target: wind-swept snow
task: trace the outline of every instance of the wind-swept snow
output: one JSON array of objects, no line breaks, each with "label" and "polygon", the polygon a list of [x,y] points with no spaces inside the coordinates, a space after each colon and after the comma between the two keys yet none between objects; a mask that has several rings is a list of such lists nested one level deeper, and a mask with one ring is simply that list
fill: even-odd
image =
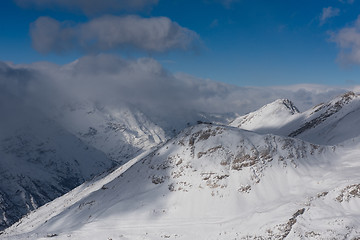
[{"label": "wind-swept snow", "polygon": [[299,110],[296,107],[290,100],[286,99],[279,99],[264,106],[258,110],[237,118],[230,123],[230,126],[232,126],[248,130],[254,130],[260,133],[270,131],[267,129],[273,129],[272,133],[278,133],[276,130],[280,128],[285,124],[290,121],[299,114]]},{"label": "wind-swept snow", "polygon": [[[0,120],[0,200],[0,229],[4,229],[12,224],[30,211],[66,193],[85,181],[90,179],[94,176],[115,166],[114,162],[107,158],[105,154],[84,143],[78,138],[65,130],[53,121],[34,109],[26,107],[20,103],[15,106],[8,106],[5,102],[1,101],[0,108],[5,113]],[[26,116],[26,121],[19,119],[19,116]]]},{"label": "wind-swept snow", "polygon": [[185,130],[179,135],[155,151],[132,160],[109,175],[91,181],[33,212],[8,229],[1,235],[1,239],[45,239],[49,236],[59,239],[282,239],[295,239],[312,238],[317,239],[340,238],[359,235],[360,199],[358,188],[360,181],[360,163],[356,160],[359,152],[352,147],[342,147],[320,146],[295,139],[271,135],[262,135],[225,126],[203,124]]},{"label": "wind-swept snow", "polygon": [[164,130],[154,123],[141,112],[134,107],[124,105],[114,108],[102,106],[100,103],[85,102],[68,104],[59,109],[54,117],[54,121],[58,122],[59,124],[91,146],[107,154],[109,158],[118,162],[123,163],[135,156],[165,141],[168,137]]},{"label": "wind-swept snow", "polygon": [[[2,141],[3,149],[11,149],[20,144],[26,144],[9,153],[35,153],[33,145],[48,139],[40,149],[52,149],[54,142],[59,143],[54,149],[60,148],[73,155],[84,146],[86,153],[80,152],[79,172],[93,167],[81,167],[88,163],[83,159],[94,159],[93,164],[102,163],[98,150],[104,152],[112,159],[126,163],[112,172],[107,172],[81,185],[72,191],[35,210],[7,229],[0,235],[0,239],[113,239],[272,239],[356,239],[360,234],[360,149],[360,131],[356,127],[360,119],[360,95],[350,92],[302,113],[288,100],[281,99],[269,104],[258,110],[236,119],[228,126],[207,123],[187,128],[174,138],[164,143],[174,132],[165,131],[140,112],[132,108],[112,108],[89,104],[65,106],[53,120],[47,119],[47,124],[28,124],[39,128],[20,129],[19,133],[29,133],[24,137],[10,142]],[[50,153],[44,153],[73,170],[73,161],[62,160],[62,155]],[[227,119],[223,116],[209,116],[200,119]],[[48,123],[52,130],[41,131]],[[28,200],[35,207],[36,197]],[[22,141],[30,136],[36,136],[30,141]],[[10,139],[15,139],[12,132],[8,131]],[[51,138],[55,135],[59,136],[56,141]],[[47,163],[48,157],[40,162]],[[87,152],[94,154],[87,158]],[[51,165],[62,169],[61,165]],[[40,168],[33,172],[38,174]],[[0,201],[6,201],[4,197]]]},{"label": "wind-swept snow", "polygon": [[256,111],[240,117],[234,120],[230,125],[244,129],[254,131],[260,133],[270,133],[284,136],[288,136],[302,139],[313,143],[330,145],[334,145],[355,137],[360,136],[360,128],[356,127],[360,121],[360,96],[352,92],[341,95],[326,103],[319,104],[313,108],[301,113],[290,109],[297,109],[291,104],[292,108],[287,108],[285,104],[281,104],[283,100],[278,100]]},{"label": "wind-swept snow", "polygon": [[[3,114],[0,120],[0,168],[1,172],[0,181],[0,230],[9,226],[29,212],[62,195],[92,177],[117,165],[123,164],[134,157],[166,141],[170,136],[174,136],[179,129],[172,130],[166,132],[143,113],[135,107],[128,104],[118,104],[114,106],[106,106],[94,101],[69,101],[50,110],[40,110],[27,104],[16,96],[3,91],[0,96],[0,110]],[[209,119],[222,120],[222,116],[195,113],[194,119]]]}]

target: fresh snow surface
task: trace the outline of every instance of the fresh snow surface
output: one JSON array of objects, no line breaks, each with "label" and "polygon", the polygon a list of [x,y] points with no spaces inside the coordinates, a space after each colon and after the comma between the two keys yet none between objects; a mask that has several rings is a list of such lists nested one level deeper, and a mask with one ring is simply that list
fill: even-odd
[{"label": "fresh snow surface", "polygon": [[186,118],[195,120],[188,125],[196,124],[196,119],[227,122],[225,116],[219,115],[193,112],[191,116],[180,119],[181,125],[165,130],[134,106],[125,103],[105,106],[100,103],[89,100],[69,101],[47,109],[39,109],[35,106],[29,106],[18,97],[0,89],[0,110],[3,114],[0,120],[0,168],[1,172],[0,181],[0,231],[9,226],[29,212],[62,195],[92,177],[117,165],[125,163],[134,157],[165,142],[179,132],[179,126],[187,126]]},{"label": "fresh snow surface", "polygon": [[264,106],[258,110],[237,118],[230,123],[230,126],[238,127],[243,129],[250,130],[256,130],[259,132],[263,132],[262,128],[263,129],[274,129],[274,133],[276,133],[276,129],[280,128],[282,126],[286,123],[290,121],[299,114],[299,110],[296,107],[290,100],[286,99],[279,99]]},{"label": "fresh snow surface", "polygon": [[235,119],[234,114],[229,114],[200,113],[197,111],[193,111],[184,116],[179,116],[175,111],[165,116],[155,116],[152,114],[149,116],[135,106],[124,103],[117,104],[116,106],[105,106],[100,103],[87,100],[68,103],[51,111],[53,120],[65,129],[75,135],[89,145],[105,153],[111,159],[116,161],[120,164],[124,163],[137,155],[162,143],[175,136],[186,127],[195,125],[199,122],[211,122],[215,123],[228,124],[230,120]]},{"label": "fresh snow surface", "polygon": [[[107,158],[105,154],[84,143],[78,138],[64,129],[53,121],[45,117],[39,112],[20,103],[12,106],[7,102],[1,101],[0,108],[3,113],[0,120],[0,200],[0,230],[9,226],[29,212],[50,201],[66,193],[85,181],[115,166],[114,162]],[[26,116],[26,119],[20,118],[18,116]]]},{"label": "fresh snow surface", "polygon": [[227,239],[353,239],[360,235],[360,184],[359,139],[350,140],[341,146],[322,146],[295,139],[267,134],[263,135],[235,128],[216,125],[201,124],[184,130],[181,134],[155,150],[146,152],[107,175],[101,176],[80,186],[74,190],[29,214],[0,235],[1,239],[87,239]]},{"label": "fresh snow surface", "polygon": [[159,127],[140,111],[135,108],[124,105],[114,108],[102,106],[101,104],[88,101],[84,101],[80,103],[67,104],[61,107],[53,118],[57,122],[67,130],[75,135],[91,146],[107,154],[109,158],[118,162],[123,163],[137,155],[165,141],[168,137],[162,128]]},{"label": "fresh snow surface", "polygon": [[292,103],[288,100],[278,100],[256,111],[237,118],[229,125],[264,134],[268,133],[299,138],[316,144],[335,145],[352,138],[360,136],[360,128],[356,127],[360,121],[360,96],[352,92],[349,92],[335,98],[329,102],[320,104],[302,113],[298,113]]}]

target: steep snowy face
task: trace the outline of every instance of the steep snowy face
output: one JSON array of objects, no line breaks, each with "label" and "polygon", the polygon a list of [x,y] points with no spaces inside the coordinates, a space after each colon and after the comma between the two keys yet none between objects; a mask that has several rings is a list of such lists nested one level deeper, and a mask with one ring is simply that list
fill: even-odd
[{"label": "steep snowy face", "polygon": [[[0,120],[0,167],[1,171],[0,178],[0,229],[4,229],[12,224],[30,211],[64,194],[95,175],[100,173],[113,167],[114,163],[110,160],[104,154],[93,148],[85,144],[78,138],[64,130],[53,121],[45,117],[35,110],[24,106],[19,103],[13,106],[8,106],[7,102],[1,102],[0,107],[3,114]],[[25,121],[22,117],[26,117]]]},{"label": "steep snowy face", "polygon": [[134,107],[130,108],[124,105],[116,108],[107,107],[89,102],[83,102],[75,104],[68,104],[62,107],[54,118],[59,124],[91,146],[107,154],[109,158],[118,162],[123,163],[140,153],[166,141],[167,137],[166,133],[158,126],[150,120],[141,112]]},{"label": "steep snowy face", "polygon": [[178,136],[147,156],[138,160],[134,160],[134,165],[124,166],[106,177],[83,185],[64,196],[32,213],[15,225],[4,232],[3,239],[29,238],[38,238],[55,234],[61,239],[71,238],[76,239],[101,238],[148,239],[170,238],[183,239],[225,239],[234,238],[253,239],[257,237],[282,239],[293,233],[297,225],[297,219],[308,213],[307,206],[308,196],[316,196],[334,187],[334,182],[340,185],[345,182],[349,183],[347,176],[326,176],[332,168],[338,168],[334,161],[338,156],[334,147],[324,147],[304,142],[300,140],[270,135],[261,135],[229,127],[202,124],[185,130]]},{"label": "steep snowy face", "polygon": [[360,96],[352,92],[348,92],[340,96],[325,104],[321,104],[303,113],[301,124],[299,124],[297,128],[289,133],[289,137],[295,137],[314,142],[324,144],[337,144],[346,140],[356,137],[360,135],[360,129],[356,128],[360,120]]},{"label": "steep snowy face", "polygon": [[230,123],[230,126],[232,126],[248,130],[256,131],[262,133],[267,133],[269,128],[275,130],[281,127],[285,123],[293,118],[293,115],[299,114],[299,110],[296,107],[290,100],[286,99],[279,99],[264,106],[258,110],[237,118]]},{"label": "steep snowy face", "polygon": [[355,137],[360,136],[360,129],[354,128],[360,120],[360,96],[352,92],[348,92],[326,103],[318,105],[313,108],[302,113],[298,113],[298,111],[291,111],[291,109],[296,109],[296,107],[282,108],[277,107],[280,100],[275,101],[275,102],[247,115],[238,118],[229,125],[261,133],[268,133],[299,138],[313,143],[331,145],[338,144],[344,141]]},{"label": "steep snowy face", "polygon": [[187,115],[176,118],[170,114],[168,116],[160,118],[156,116],[148,116],[134,106],[123,103],[116,106],[104,106],[100,104],[89,101],[84,101],[76,103],[68,104],[62,106],[53,117],[54,120],[64,127],[64,128],[78,137],[88,144],[105,153],[111,159],[120,163],[124,163],[142,152],[167,141],[169,139],[176,136],[182,130],[187,127],[195,125],[201,122],[208,122],[224,124],[228,124],[230,119],[234,119],[234,113],[222,114],[200,113],[196,111],[191,112]]},{"label": "steep snowy face", "polygon": [[[20,98],[5,92],[1,92],[0,110],[3,114],[0,120],[0,164],[1,168],[0,185],[0,230],[4,229],[30,211],[62,195],[95,175],[113,167],[115,163],[123,164],[135,156],[164,142],[176,133],[166,132],[135,107],[122,104],[115,106],[106,106],[89,101],[83,101],[48,110],[46,109],[39,110],[24,103]],[[223,119],[219,116],[210,116],[214,119]]]}]

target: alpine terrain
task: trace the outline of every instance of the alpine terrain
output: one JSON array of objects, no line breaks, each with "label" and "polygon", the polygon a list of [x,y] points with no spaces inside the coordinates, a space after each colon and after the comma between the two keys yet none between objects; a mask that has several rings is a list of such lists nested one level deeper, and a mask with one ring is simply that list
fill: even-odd
[{"label": "alpine terrain", "polygon": [[314,143],[320,144],[331,145],[338,144],[348,139],[356,137],[360,135],[360,129],[355,127],[360,122],[360,96],[352,92],[348,92],[326,103],[322,103],[302,113],[301,114],[291,101],[286,99],[281,99],[267,105],[256,111],[237,118],[230,123],[231,126],[257,132],[262,134],[269,133],[298,138]]},{"label": "alpine terrain", "polygon": [[[97,102],[89,101],[68,102],[50,110],[39,109],[26,103],[17,96],[4,91],[1,94],[0,112],[5,113],[0,120],[0,164],[1,168],[0,197],[0,230],[7,228],[29,212],[66,193],[84,182],[105,171],[109,171],[125,163],[134,157],[166,141],[180,130],[180,126],[175,126],[169,130],[165,130],[154,122],[136,107],[124,104],[114,107],[104,106]],[[198,114],[189,118],[206,120],[210,118],[225,121],[221,117],[208,114]]]},{"label": "alpine terrain", "polygon": [[[174,137],[164,142],[161,129],[144,131],[145,135],[154,132],[159,138],[149,137],[154,144],[136,154],[124,156],[129,158],[125,163],[110,172],[105,172],[86,182],[62,196],[33,211],[2,232],[0,239],[217,239],[360,239],[360,131],[356,125],[360,119],[360,96],[350,92],[301,113],[291,101],[282,99],[269,104],[256,111],[234,119],[229,125],[210,123],[203,123],[186,128]],[[107,124],[95,126],[88,124],[78,136],[84,142],[93,146],[86,151],[94,151],[101,148],[95,137],[99,131],[105,137]],[[82,132],[89,130],[90,141]],[[98,131],[90,130],[90,126]]]},{"label": "alpine terrain", "polygon": [[[19,102],[11,107],[7,105],[6,101],[1,101],[0,106],[2,112],[7,113],[1,116],[0,125],[1,134],[0,141],[0,167],[1,171],[0,180],[0,229],[6,228],[30,211],[64,194],[85,181],[90,179],[96,175],[115,166],[115,163],[111,160],[102,152],[84,143],[78,138],[64,129],[55,122],[34,109],[28,107]],[[22,117],[26,118],[25,122]]]}]

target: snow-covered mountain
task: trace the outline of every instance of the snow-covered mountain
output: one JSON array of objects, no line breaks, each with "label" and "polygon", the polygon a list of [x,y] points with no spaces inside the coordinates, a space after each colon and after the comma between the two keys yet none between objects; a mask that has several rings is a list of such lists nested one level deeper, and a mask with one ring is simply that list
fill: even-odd
[{"label": "snow-covered mountain", "polygon": [[[0,230],[9,226],[27,213],[60,196],[92,177],[115,166],[125,163],[132,158],[166,141],[181,130],[176,126],[165,131],[136,107],[125,104],[117,104],[116,107],[104,106],[97,102],[87,101],[69,102],[51,109],[39,109],[35,106],[26,104],[21,98],[3,90],[0,95],[0,112],[3,113],[0,122],[0,169],[1,173],[0,194]],[[209,118],[218,120],[223,118],[216,115],[194,113],[190,119],[208,120]],[[182,125],[186,126],[185,118]]]},{"label": "snow-covered mountain", "polygon": [[[183,121],[172,130],[169,124],[166,128],[133,107],[125,106],[114,108],[92,103],[66,105],[49,118],[38,117],[28,124],[17,131],[3,129],[2,154],[12,153],[17,163],[24,161],[24,168],[8,169],[11,164],[6,163],[5,172],[15,173],[16,184],[14,190],[3,188],[14,196],[22,190],[22,196],[29,192],[34,193],[25,203],[32,206],[24,213],[37,207],[33,202],[44,189],[59,188],[68,191],[61,183],[63,161],[69,172],[82,179],[78,184],[99,169],[87,166],[89,158],[91,163],[101,165],[101,169],[109,169],[113,160],[124,163],[112,172],[105,172],[64,195],[30,213],[0,234],[0,239],[39,239],[51,237],[55,239],[269,239],[354,239],[360,235],[360,165],[359,161],[360,131],[356,127],[360,119],[360,95],[350,92],[301,113],[290,100],[282,99],[269,104],[256,111],[235,119],[230,126],[206,122],[226,122],[230,115],[217,116],[206,113],[195,113],[186,119],[193,119],[188,125],[192,125],[196,118],[205,123],[187,128],[174,138],[167,140],[177,132]],[[15,205],[2,204],[3,213],[12,214]],[[2,122],[0,126],[8,126],[15,115]],[[22,186],[24,176],[29,176],[28,185]],[[73,165],[74,161],[69,158],[79,158],[81,163]],[[83,174],[84,169],[97,169]],[[10,182],[4,181],[4,186],[12,186]],[[19,146],[15,151],[4,151]],[[16,138],[18,132],[25,137]],[[42,173],[43,166],[47,169],[46,173]],[[3,159],[13,159],[6,155]],[[36,170],[31,171],[36,163]],[[37,152],[38,145],[42,149]],[[40,164],[32,159],[40,160]]]},{"label": "snow-covered mountain", "polygon": [[101,176],[80,186],[67,194],[33,212],[8,229],[1,235],[1,239],[40,239],[50,237],[57,239],[227,239],[350,239],[360,235],[360,189],[360,164],[358,160],[359,139],[346,143],[344,147],[322,146],[305,142],[299,139],[270,135],[263,135],[235,128],[217,125],[203,124],[188,129],[153,152],[149,151],[133,159],[108,175]]},{"label": "snow-covered mountain", "polygon": [[105,154],[84,143],[78,138],[65,130],[55,122],[43,115],[38,111],[25,105],[17,99],[7,96],[6,100],[10,99],[13,101],[0,101],[0,107],[2,114],[0,121],[0,172],[0,229],[4,229],[12,224],[30,211],[66,193],[85,181],[90,179],[94,176],[115,166],[114,162],[107,158]]},{"label": "snow-covered mountain", "polygon": [[260,133],[269,131],[266,129],[272,129],[274,134],[275,132],[288,121],[298,114],[299,114],[299,110],[297,108],[290,100],[286,99],[279,99],[264,106],[258,110],[239,117],[233,120],[229,125],[232,126],[248,130],[254,130],[260,132]]},{"label": "snow-covered mountain", "polygon": [[[27,213],[60,196],[92,177],[117,165],[125,163],[132,158],[166,141],[180,129],[166,132],[135,107],[124,104],[119,104],[115,107],[104,106],[99,103],[87,101],[66,104],[54,109],[40,110],[33,106],[29,106],[19,97],[3,91],[0,95],[0,112],[4,113],[0,121],[0,164],[1,168],[0,199],[0,230],[9,226]],[[198,119],[207,119],[205,114]],[[218,116],[212,116],[214,120]]]},{"label": "snow-covered mountain", "polygon": [[360,96],[352,92],[349,92],[335,98],[329,102],[320,104],[302,113],[298,112],[296,107],[288,100],[278,100],[256,111],[240,117],[231,122],[230,125],[236,127],[260,133],[270,133],[284,136],[288,136],[302,139],[313,143],[331,145],[338,144],[344,141],[355,137],[360,136],[360,128],[356,128],[360,120]]},{"label": "snow-covered mountain", "polygon": [[86,101],[68,103],[63,105],[57,109],[51,111],[50,117],[65,129],[75,135],[89,145],[107,154],[109,158],[121,164],[141,153],[167,141],[169,139],[175,136],[185,128],[202,122],[213,123],[228,124],[230,120],[234,119],[234,113],[222,114],[203,113],[194,111],[185,116],[174,120],[172,115],[177,115],[172,113],[167,116],[158,117],[153,115],[149,116],[135,106],[127,103],[120,103],[115,106],[105,106],[98,102]]},{"label": "snow-covered mountain", "polygon": [[[315,142],[323,144],[337,144],[349,139],[360,136],[360,129],[356,127],[360,121],[360,96],[352,92],[349,92],[335,98],[327,103],[321,104],[303,113],[304,121],[297,120],[299,124],[299,127],[289,133],[289,136],[303,139],[307,141]],[[285,127],[290,129],[291,125]]]},{"label": "snow-covered mountain", "polygon": [[152,121],[134,106],[130,107],[124,104],[113,108],[104,106],[99,103],[95,103],[87,101],[77,103],[67,104],[58,109],[52,118],[68,131],[72,133],[89,145],[105,153],[111,159],[121,164],[141,153],[167,140],[169,134]]}]

